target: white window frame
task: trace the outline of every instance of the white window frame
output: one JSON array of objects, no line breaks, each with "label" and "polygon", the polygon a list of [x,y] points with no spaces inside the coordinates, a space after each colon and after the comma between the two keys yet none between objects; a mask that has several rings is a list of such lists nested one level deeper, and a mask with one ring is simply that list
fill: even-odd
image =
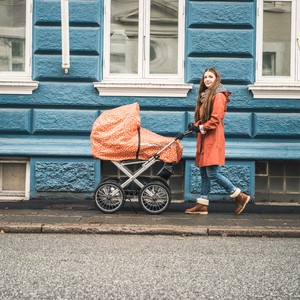
[{"label": "white window frame", "polygon": [[[147,60],[150,44],[150,25],[147,21],[150,17],[150,1],[139,0],[139,15],[143,15],[143,26],[139,25],[139,36],[145,37],[139,39],[139,55],[138,53],[139,69],[138,74],[109,74],[110,58],[110,30],[111,0],[104,0],[104,22],[103,69],[103,78],[102,82],[95,82],[94,87],[98,89],[100,96],[146,96],[169,97],[186,97],[188,92],[194,85],[184,83],[184,73],[185,23],[185,0],[178,0],[178,70],[177,74],[161,74],[153,75],[149,74],[149,61]],[[144,49],[145,53],[144,59],[141,49]],[[148,66],[142,70],[141,65]]]},{"label": "white window frame", "polygon": [[256,32],[257,32],[256,39],[256,81],[253,85],[249,85],[248,88],[253,94],[254,98],[263,98],[286,99],[300,99],[300,2],[297,0],[277,0],[284,2],[291,2],[292,7],[291,24],[291,76],[262,76],[263,46],[263,7],[264,1],[257,1],[257,23]]},{"label": "white window frame", "polygon": [[[4,159],[0,159],[0,165],[7,163],[11,164],[12,163],[20,164],[24,164],[26,165],[25,184],[25,190],[23,191],[12,191],[11,190],[10,195],[4,195],[6,194],[2,192],[2,178],[0,178],[1,179],[0,184],[0,202],[3,201],[7,201],[9,200],[14,201],[29,200],[30,194],[30,161],[23,158],[6,159],[2,158]],[[24,193],[24,195],[19,195],[20,193]]]},{"label": "white window frame", "polygon": [[32,74],[31,70],[32,64],[32,4],[32,0],[26,0],[26,28],[25,51],[25,72],[0,72],[0,94],[32,94],[32,91],[38,87],[38,81],[32,81]]}]

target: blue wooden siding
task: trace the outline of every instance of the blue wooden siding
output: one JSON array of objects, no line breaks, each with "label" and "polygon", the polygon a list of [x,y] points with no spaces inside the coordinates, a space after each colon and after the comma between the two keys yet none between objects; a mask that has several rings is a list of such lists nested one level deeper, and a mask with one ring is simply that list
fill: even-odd
[{"label": "blue wooden siding", "polygon": [[[67,75],[61,67],[61,17],[59,0],[35,0],[33,10],[33,80],[39,81],[39,87],[30,95],[0,95],[0,156],[23,156],[31,158],[31,197],[48,196],[54,192],[79,193],[89,195],[100,179],[100,162],[91,158],[89,135],[94,121],[103,110],[135,102],[140,103],[142,127],[163,135],[172,136],[184,130],[189,122],[193,121],[193,111],[197,95],[199,80],[205,68],[210,67],[218,68],[223,78],[223,82],[232,93],[226,117],[224,121],[227,140],[227,166],[233,170],[233,176],[240,176],[236,170],[241,168],[245,175],[242,186],[247,183],[246,189],[254,196],[254,161],[274,159],[300,159],[300,109],[299,100],[273,99],[254,99],[246,86],[255,82],[255,47],[256,1],[186,1],[186,12],[185,81],[195,85],[186,98],[132,97],[104,97],[99,95],[92,82],[102,80],[103,12],[103,0],[69,0],[70,24],[70,39],[71,67]],[[184,149],[183,158],[186,162],[185,179],[185,198],[190,200],[197,196],[198,190],[191,182],[197,182],[198,175],[192,166],[195,154],[195,135],[183,140]],[[80,181],[88,172],[92,173],[81,182]],[[58,180],[66,171],[63,180]]]}]

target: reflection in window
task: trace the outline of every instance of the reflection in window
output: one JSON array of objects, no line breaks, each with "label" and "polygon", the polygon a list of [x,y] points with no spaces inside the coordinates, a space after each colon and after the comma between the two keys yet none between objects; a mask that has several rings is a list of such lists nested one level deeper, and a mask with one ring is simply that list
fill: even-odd
[{"label": "reflection in window", "polygon": [[5,72],[10,71],[25,71],[25,44],[26,10],[26,0],[1,0],[0,3],[0,70]]},{"label": "reflection in window", "polygon": [[264,52],[263,55],[263,76],[275,76],[276,74],[276,52]]},{"label": "reflection in window", "polygon": [[151,0],[150,23],[150,46],[155,53],[155,59],[150,60],[150,74],[177,74],[177,63],[178,49],[177,45],[178,41],[178,1],[168,1],[168,5],[165,1],[161,1]]},{"label": "reflection in window", "polygon": [[[148,74],[177,74],[178,70],[178,0],[151,0],[150,5],[148,0],[143,1],[133,0],[111,0],[110,43],[110,74],[118,73],[129,74],[138,74],[142,73],[144,77]],[[140,16],[139,12],[142,4],[144,13]],[[144,33],[139,35],[140,29]],[[150,7],[150,12],[146,9]]]},{"label": "reflection in window", "polygon": [[138,66],[137,62],[138,56],[138,17],[139,19],[138,8],[139,5],[138,0],[119,1],[121,0],[111,0],[111,26],[110,49],[110,73],[119,73],[136,74],[138,71]]},{"label": "reflection in window", "polygon": [[291,65],[291,1],[264,1],[263,30],[263,76],[291,76],[291,71],[290,67]]}]

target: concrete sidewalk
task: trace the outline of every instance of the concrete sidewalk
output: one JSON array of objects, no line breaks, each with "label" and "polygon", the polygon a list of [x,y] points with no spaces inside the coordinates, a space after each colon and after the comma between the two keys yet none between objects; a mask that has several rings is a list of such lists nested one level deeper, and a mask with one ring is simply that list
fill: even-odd
[{"label": "concrete sidewalk", "polygon": [[142,211],[137,203],[128,203],[116,214],[104,214],[96,209],[93,201],[79,201],[81,202],[32,200],[25,202],[8,203],[0,202],[0,233],[71,233],[76,234],[80,233],[105,234],[131,234],[190,235],[215,236],[282,237],[300,237],[300,206],[285,206],[257,205],[250,203],[242,214],[238,216],[233,213],[234,203],[211,203],[208,215],[189,215],[184,213],[185,208],[192,207],[192,203],[172,203],[168,210],[160,215],[150,215]]}]

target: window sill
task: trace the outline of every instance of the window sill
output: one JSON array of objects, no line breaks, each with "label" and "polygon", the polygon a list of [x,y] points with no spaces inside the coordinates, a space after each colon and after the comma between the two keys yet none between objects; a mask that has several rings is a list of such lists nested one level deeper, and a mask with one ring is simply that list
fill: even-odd
[{"label": "window sill", "polygon": [[99,96],[135,96],[158,97],[186,97],[189,91],[193,88],[193,84],[179,83],[161,84],[139,83],[122,83],[100,82],[95,82],[94,86],[99,92]]},{"label": "window sill", "polygon": [[288,84],[265,83],[264,83],[256,83],[252,85],[248,85],[248,90],[252,91],[254,98],[260,98],[287,99],[300,99],[300,83]]},{"label": "window sill", "polygon": [[0,80],[0,94],[32,94],[33,90],[37,89],[38,85],[38,82],[36,81],[16,81],[12,80],[10,81],[6,81]]}]

